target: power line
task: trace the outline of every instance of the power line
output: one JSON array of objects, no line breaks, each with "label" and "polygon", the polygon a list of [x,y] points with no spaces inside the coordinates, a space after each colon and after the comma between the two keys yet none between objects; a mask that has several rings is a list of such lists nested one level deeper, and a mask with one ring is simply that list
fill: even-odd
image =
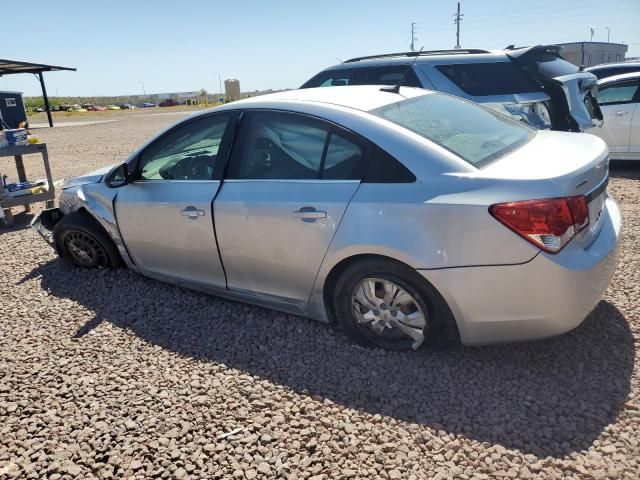
[{"label": "power line", "polygon": [[[595,16],[599,14],[596,12],[583,11],[577,12],[571,12],[567,14],[559,15],[555,15],[551,18],[547,17],[539,18],[524,18],[520,20],[514,20],[503,22],[501,18],[497,18],[498,23],[493,23],[495,22],[473,24],[467,27],[467,30],[486,30],[487,28],[506,27],[525,23],[530,24],[560,20],[568,18],[575,19],[573,18]],[[624,10],[623,8],[618,10]]]},{"label": "power line", "polygon": [[[595,0],[583,0],[575,3],[581,5],[577,13],[575,7],[569,7],[570,3],[566,3],[558,7],[553,7],[534,12],[524,13],[520,10],[516,13],[507,14],[503,15],[500,11],[490,15],[485,14],[477,15],[474,14],[467,19],[467,28],[477,29],[495,26],[507,26],[513,24],[545,21],[559,19],[569,18],[577,16],[596,15],[601,14],[603,1],[596,1],[595,5],[587,2]],[[448,28],[434,19],[429,24],[429,31],[443,31]],[[623,9],[636,9],[628,4],[627,6],[618,7],[618,10]],[[493,21],[488,22],[481,17],[490,17]],[[563,13],[563,15],[556,15],[559,13]],[[534,8],[539,9],[542,7],[535,7]]]},{"label": "power line", "polygon": [[[473,15],[473,19],[493,18],[499,14],[502,18],[517,17],[553,13],[558,11],[569,10],[575,11],[578,6],[581,11],[585,7],[593,7],[598,6],[601,10],[603,5],[608,2],[605,0],[575,0],[577,1],[563,2],[561,5],[537,6],[525,8],[519,8],[510,14],[502,15],[503,11],[498,11],[491,13],[482,13]],[[614,4],[619,7],[620,0],[609,0],[609,3]]]}]

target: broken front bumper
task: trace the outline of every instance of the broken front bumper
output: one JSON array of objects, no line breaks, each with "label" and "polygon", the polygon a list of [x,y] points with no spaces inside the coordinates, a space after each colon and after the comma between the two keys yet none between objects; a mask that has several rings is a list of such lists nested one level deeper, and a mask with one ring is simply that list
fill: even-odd
[{"label": "broken front bumper", "polygon": [[53,235],[53,227],[61,220],[64,215],[58,207],[44,210],[34,217],[30,225],[34,229],[35,229],[50,246],[56,250],[56,244]]}]

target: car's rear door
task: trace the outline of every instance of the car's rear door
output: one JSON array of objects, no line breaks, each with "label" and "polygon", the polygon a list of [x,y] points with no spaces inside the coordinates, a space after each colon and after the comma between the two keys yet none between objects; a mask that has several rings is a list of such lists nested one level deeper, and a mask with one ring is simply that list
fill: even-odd
[{"label": "car's rear door", "polygon": [[119,228],[126,247],[137,267],[144,273],[182,281],[224,287],[225,279],[216,244],[212,213],[212,203],[220,185],[222,160],[228,151],[234,128],[236,115],[224,112],[200,117],[179,125],[152,143],[139,155],[133,181],[119,189],[115,201],[115,211]]},{"label": "car's rear door", "polygon": [[296,304],[306,304],[321,263],[349,203],[359,186],[366,160],[366,146],[349,133],[334,125],[297,113],[264,110],[246,112],[231,157],[226,177],[214,204],[214,212],[217,238],[230,290],[273,297]]},{"label": "car's rear door", "polygon": [[[604,84],[599,87],[597,94],[597,99],[604,116],[604,122],[602,128],[594,128],[588,132],[603,138],[609,147],[612,158],[616,159],[616,154],[626,154],[630,152],[632,126],[639,99],[640,89],[640,79],[624,80]],[[634,149],[638,148],[639,141],[635,139]]]}]

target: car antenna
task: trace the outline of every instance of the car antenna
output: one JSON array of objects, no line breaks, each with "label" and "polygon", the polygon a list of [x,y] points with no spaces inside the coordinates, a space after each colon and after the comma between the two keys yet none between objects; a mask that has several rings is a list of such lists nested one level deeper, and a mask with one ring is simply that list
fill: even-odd
[{"label": "car antenna", "polygon": [[392,86],[386,86],[381,88],[380,91],[391,93],[399,94],[400,87],[401,87],[408,73],[413,66],[424,47],[421,47],[419,51],[416,54],[413,60],[404,72],[402,76],[396,85]]}]

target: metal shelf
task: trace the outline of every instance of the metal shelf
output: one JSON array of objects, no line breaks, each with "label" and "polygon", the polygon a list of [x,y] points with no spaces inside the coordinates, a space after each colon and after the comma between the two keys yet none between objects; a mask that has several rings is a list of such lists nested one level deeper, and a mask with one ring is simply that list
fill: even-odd
[{"label": "metal shelf", "polygon": [[27,179],[24,163],[23,155],[36,154],[41,154],[45,169],[48,185],[48,191],[42,193],[9,197],[0,183],[0,207],[4,212],[5,217],[3,222],[8,226],[13,225],[13,216],[11,210],[12,207],[25,206],[25,211],[30,212],[30,204],[38,202],[47,202],[47,206],[52,205],[55,198],[55,190],[48,157],[47,145],[43,143],[4,148],[0,148],[0,157],[14,157],[19,181],[24,183]]},{"label": "metal shelf", "polygon": [[39,193],[37,194],[23,195],[15,197],[8,197],[0,201],[0,205],[5,209],[18,206],[24,206],[33,203],[54,200],[55,196],[54,192],[49,191],[47,192]]},{"label": "metal shelf", "polygon": [[17,156],[28,154],[43,153],[47,153],[47,148],[46,143],[40,143],[36,144],[33,144],[21,146],[10,147],[0,148],[0,157]]}]

